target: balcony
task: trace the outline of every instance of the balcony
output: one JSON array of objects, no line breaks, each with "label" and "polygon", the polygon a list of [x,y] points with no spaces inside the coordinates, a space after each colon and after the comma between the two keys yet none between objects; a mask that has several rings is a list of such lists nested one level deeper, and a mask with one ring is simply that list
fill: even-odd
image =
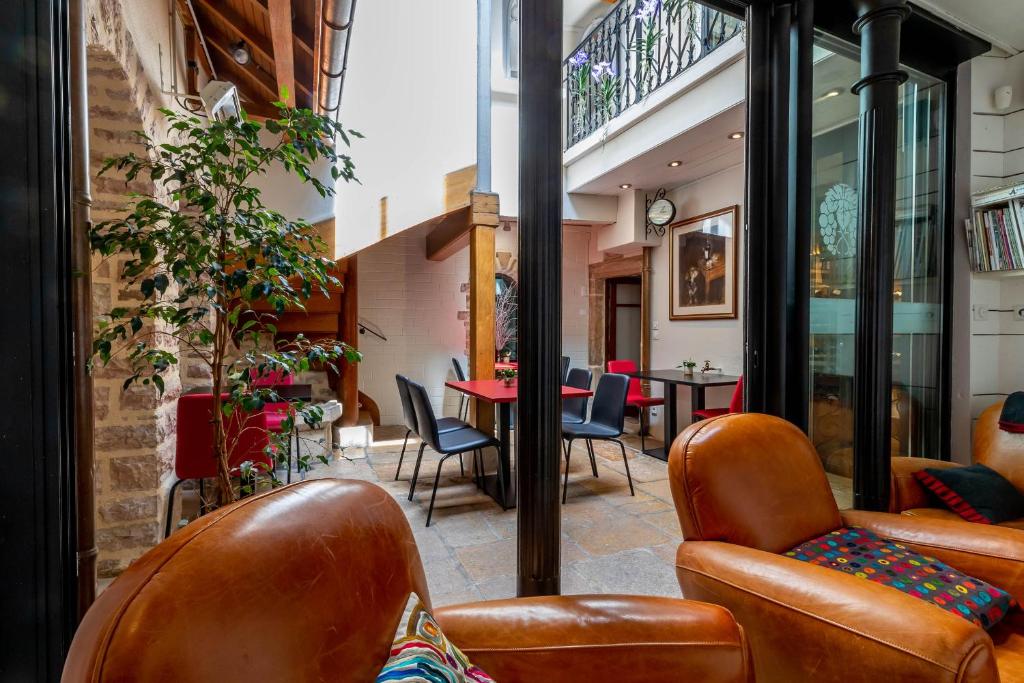
[{"label": "balcony", "polygon": [[564,63],[566,90],[566,150],[580,142],[684,72],[742,31],[743,22],[690,0],[621,0],[600,23],[588,33]]}]

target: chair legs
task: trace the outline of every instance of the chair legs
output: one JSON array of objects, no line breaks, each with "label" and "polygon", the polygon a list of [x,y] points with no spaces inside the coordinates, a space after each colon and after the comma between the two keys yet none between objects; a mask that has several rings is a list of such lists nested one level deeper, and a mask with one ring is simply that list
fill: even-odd
[{"label": "chair legs", "polygon": [[629,485],[631,496],[635,496],[635,494],[628,463],[628,459],[622,441],[618,439],[610,439],[616,442],[620,447],[622,454],[625,468]]},{"label": "chair legs", "polygon": [[402,450],[400,456],[399,462],[396,470],[396,474],[394,480],[398,481],[408,441],[411,434],[411,430],[407,430],[403,444]]},{"label": "chair legs", "polygon": [[165,526],[165,534],[164,538],[168,538],[171,534],[172,530],[172,516],[176,490],[184,480],[178,478],[172,485],[169,492]]},{"label": "chair legs", "polygon": [[646,452],[645,443],[645,431],[644,416],[647,410],[648,409],[644,407],[640,407],[638,411],[639,417],[639,428],[641,443],[641,452]]},{"label": "chair legs", "polygon": [[595,478],[599,478],[596,462],[594,449],[592,441],[589,438],[586,442],[593,475]]},{"label": "chair legs", "polygon": [[426,442],[422,442],[419,448],[413,474],[410,484],[410,488],[408,496],[409,501],[413,501],[414,494],[423,453],[426,446]]},{"label": "chair legs", "polygon": [[[426,526],[429,527],[431,522],[441,471],[444,463],[446,459],[454,455],[458,455],[460,460],[460,468],[462,465],[462,453],[455,454],[451,453],[446,455],[442,456],[438,464],[429,505]],[[482,475],[483,457],[481,448],[473,451],[475,467],[479,461],[479,466],[474,478],[480,477],[482,483]],[[499,467],[497,475],[499,483],[500,490],[504,491],[505,487],[504,478]],[[419,458],[417,464],[417,470],[418,472]],[[410,493],[410,501],[412,497]]]},{"label": "chair legs", "polygon": [[562,504],[566,504],[569,469],[570,467],[570,458],[572,443],[573,439],[568,439],[565,454],[565,470],[563,486]]},{"label": "chair legs", "polygon": [[436,471],[434,484],[428,509],[428,513],[426,521],[426,527],[430,526],[431,519],[434,506],[442,468],[445,461],[451,454],[442,457],[438,463],[437,471]]}]

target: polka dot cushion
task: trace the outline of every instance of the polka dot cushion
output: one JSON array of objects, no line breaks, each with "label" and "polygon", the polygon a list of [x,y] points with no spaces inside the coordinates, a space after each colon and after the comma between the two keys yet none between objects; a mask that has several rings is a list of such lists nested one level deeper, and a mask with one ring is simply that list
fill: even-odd
[{"label": "polka dot cushion", "polygon": [[856,577],[892,587],[957,615],[987,629],[999,622],[1016,603],[1010,594],[985,582],[963,574],[932,557],[922,555],[895,542],[880,538],[868,530],[853,527],[839,529],[804,543],[785,553],[788,557],[844,572]]},{"label": "polka dot cushion", "polygon": [[416,683],[494,683],[493,679],[469,661],[463,653],[445,637],[437,623],[415,594],[411,594],[387,663],[376,679],[377,683],[391,682]]}]

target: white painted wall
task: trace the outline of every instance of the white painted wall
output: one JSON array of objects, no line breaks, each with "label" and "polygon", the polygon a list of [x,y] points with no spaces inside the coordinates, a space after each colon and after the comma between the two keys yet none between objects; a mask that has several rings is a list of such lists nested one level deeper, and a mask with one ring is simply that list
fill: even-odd
[{"label": "white painted wall", "polygon": [[355,142],[352,152],[361,184],[340,185],[336,203],[337,227],[336,256],[347,255],[380,240],[380,198],[387,196],[388,231],[391,235],[444,212],[444,174],[475,164],[476,3],[472,0],[396,0],[392,2],[362,3],[358,9],[358,29],[353,32],[341,114],[344,125],[362,132],[366,138]]},{"label": "white painted wall", "polygon": [[[669,244],[667,234],[661,244],[653,249],[651,293],[652,327],[656,322],[659,329],[651,331],[651,367],[655,369],[673,368],[691,357],[700,364],[709,359],[713,367],[720,367],[725,374],[738,375],[743,371],[743,296],[738,297],[737,319],[691,321],[670,321],[668,317],[669,307]],[[740,165],[670,191],[668,195],[677,207],[677,220],[736,205],[740,206],[739,228],[743,223],[744,167]],[[706,389],[707,407],[726,407],[732,395],[732,386]],[[678,394],[678,425],[689,425],[691,410],[689,392],[682,388]],[[659,436],[663,428],[663,415],[659,415],[652,419],[652,431]],[[745,245],[740,231],[737,264],[742,264]],[[744,272],[738,268],[737,291],[742,292]],[[652,394],[661,395],[661,384],[652,383]]]},{"label": "white painted wall", "polygon": [[[1024,181],[1024,52],[1011,57],[985,55],[971,61],[972,123],[972,191]],[[1013,97],[1009,108],[1002,110],[996,109],[993,95],[995,88],[1009,84],[1013,89]]]}]

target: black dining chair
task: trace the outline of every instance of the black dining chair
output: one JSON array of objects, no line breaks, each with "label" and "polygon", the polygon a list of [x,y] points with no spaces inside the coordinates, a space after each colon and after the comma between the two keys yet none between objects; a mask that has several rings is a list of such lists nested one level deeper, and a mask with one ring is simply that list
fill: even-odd
[{"label": "black dining chair", "polygon": [[[460,400],[458,412],[458,418],[462,420],[468,419],[468,414],[469,402],[465,393],[459,392]],[[458,381],[467,381],[467,375],[462,365],[461,361],[457,358],[453,357],[452,362],[455,376]]]},{"label": "black dining chair", "polygon": [[[413,500],[424,449],[428,445],[442,456],[438,464],[425,525],[429,528],[443,464],[447,457],[473,451],[475,456],[476,472],[482,472],[482,449],[489,447],[499,448],[500,444],[496,438],[471,427],[443,433],[439,432],[439,422],[436,418],[428,395],[424,387],[410,379],[407,384],[414,408],[422,442],[418,453],[410,488],[408,499]],[[505,491],[504,477],[499,466],[498,474],[500,490]]]},{"label": "black dining chair", "polygon": [[[587,409],[589,397],[563,399],[562,412],[562,423],[580,424],[587,420]],[[581,368],[571,368],[563,385],[575,388],[589,390],[592,382],[592,374],[590,370]]]},{"label": "black dining chair", "polygon": [[624,430],[625,406],[629,383],[629,376],[607,372],[599,380],[595,394],[590,420],[582,423],[563,423],[562,427],[563,437],[567,442],[565,454],[565,472],[562,503],[566,502],[571,449],[573,441],[581,439],[586,441],[594,476],[597,476],[593,445],[594,440],[603,440],[618,443],[622,452],[631,496],[635,494],[624,446],[619,438]]},{"label": "black dining chair", "polygon": [[569,356],[561,356],[561,381],[562,385],[567,385],[568,380],[568,376],[570,365],[570,360]]},{"label": "black dining chair", "polygon": [[[410,434],[415,434],[419,437],[418,424],[408,385],[409,379],[400,374],[396,374],[396,381],[402,405],[404,422],[407,429],[395,477],[396,482],[399,478],[402,464]],[[466,422],[456,418],[446,417],[437,420],[439,433],[447,433],[470,427]],[[460,470],[464,477],[464,466],[460,453]]]}]

